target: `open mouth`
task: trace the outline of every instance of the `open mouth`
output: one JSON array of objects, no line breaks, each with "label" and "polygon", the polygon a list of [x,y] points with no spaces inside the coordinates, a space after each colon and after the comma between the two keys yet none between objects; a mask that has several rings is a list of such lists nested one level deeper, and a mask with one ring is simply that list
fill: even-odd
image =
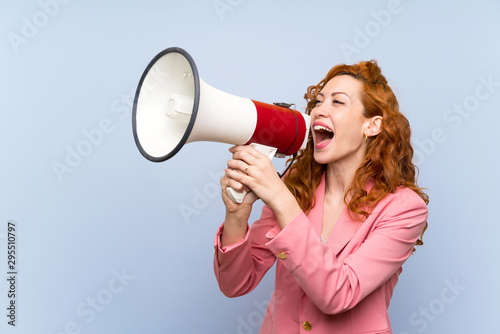
[{"label": "open mouth", "polygon": [[323,124],[315,124],[313,127],[314,132],[315,136],[315,146],[318,150],[319,149],[326,147],[331,140],[333,139],[334,135],[334,133],[332,129]]}]

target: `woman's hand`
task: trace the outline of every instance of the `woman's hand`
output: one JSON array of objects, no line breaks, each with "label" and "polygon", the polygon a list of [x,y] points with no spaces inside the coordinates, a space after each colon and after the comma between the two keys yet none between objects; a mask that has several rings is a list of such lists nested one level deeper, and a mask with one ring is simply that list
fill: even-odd
[{"label": "woman's hand", "polygon": [[[290,192],[278,175],[270,159],[265,155],[250,146],[233,146],[229,151],[233,154],[232,159],[228,161],[227,168],[224,176],[221,180],[222,194],[223,200],[226,207],[226,216],[225,225],[221,241],[223,245],[231,244],[242,239],[247,231],[248,221],[251,211],[253,203],[259,198],[274,211],[281,229],[283,228],[298,215],[301,210],[295,198]],[[241,204],[234,203],[228,196],[226,190],[228,186],[239,192],[243,190],[248,192]]]},{"label": "woman's hand", "polygon": [[254,148],[250,146],[235,146],[230,148],[230,152],[233,153],[233,159],[228,162],[228,169],[226,169],[226,175],[232,180],[231,187],[238,191],[249,189],[274,211],[280,225],[283,228],[298,215],[301,210],[295,198],[290,192],[278,175],[272,163],[271,159]]},{"label": "woman's hand", "polygon": [[[250,189],[241,183],[235,180],[228,175],[228,169],[224,170],[226,172],[220,181],[222,192],[222,197],[227,213],[232,214],[238,215],[242,217],[249,216],[252,208],[253,204],[258,198]],[[242,202],[243,203],[237,203],[231,200],[227,192],[228,188],[232,188],[234,190],[238,192],[246,191],[247,193]],[[236,173],[243,173],[240,171],[236,171]]]},{"label": "woman's hand", "polygon": [[245,190],[246,191],[251,191],[267,205],[272,207],[273,199],[282,191],[286,188],[277,173],[272,163],[271,159],[251,146],[233,146],[229,151],[233,153],[232,160],[228,160],[228,169],[226,169],[226,174],[232,181],[230,186],[237,191]]},{"label": "woman's hand", "polygon": [[[250,189],[242,183],[230,175],[244,174],[244,170],[232,169],[229,167],[230,165],[235,166],[234,155],[233,159],[228,162],[228,168],[225,170],[225,174],[220,181],[222,192],[222,197],[226,210],[226,214],[224,224],[224,228],[221,237],[221,244],[223,247],[237,242],[245,237],[248,227],[248,220],[251,213],[253,204],[258,198]],[[243,203],[234,203],[229,197],[227,193],[227,188],[230,187],[239,192],[246,191],[247,193],[242,202]]]}]

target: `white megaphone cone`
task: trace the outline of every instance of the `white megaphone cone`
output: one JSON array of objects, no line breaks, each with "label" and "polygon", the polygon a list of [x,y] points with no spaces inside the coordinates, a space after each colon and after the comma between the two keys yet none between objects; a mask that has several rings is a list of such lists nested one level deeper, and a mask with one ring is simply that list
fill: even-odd
[{"label": "white megaphone cone", "polygon": [[[190,55],[183,49],[172,47],[161,52],[149,63],[140,80],[134,100],[132,117],[134,138],[137,146],[143,156],[152,162],[160,162],[170,159],[187,143],[198,141],[209,141],[226,143],[236,145],[253,144],[259,150],[272,158],[273,154],[291,155],[304,148],[307,143],[310,123],[310,117],[288,108],[259,102],[229,94],[212,87],[199,78],[196,66]],[[228,188],[228,195],[236,202],[241,202],[245,193],[238,193]]]}]

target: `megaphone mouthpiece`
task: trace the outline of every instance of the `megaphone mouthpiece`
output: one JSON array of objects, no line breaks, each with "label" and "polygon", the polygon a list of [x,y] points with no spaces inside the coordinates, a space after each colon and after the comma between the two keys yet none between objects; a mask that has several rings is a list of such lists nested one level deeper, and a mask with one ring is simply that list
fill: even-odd
[{"label": "megaphone mouthpiece", "polygon": [[178,118],[183,119],[184,123],[188,123],[191,117],[192,113],[192,107],[194,103],[194,99],[190,97],[177,94],[171,94],[170,98],[167,103],[166,110],[166,116],[173,119]]}]

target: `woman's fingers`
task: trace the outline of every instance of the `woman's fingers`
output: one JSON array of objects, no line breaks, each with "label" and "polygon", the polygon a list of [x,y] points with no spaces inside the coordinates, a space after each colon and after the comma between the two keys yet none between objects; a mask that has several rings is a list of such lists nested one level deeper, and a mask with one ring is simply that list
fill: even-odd
[{"label": "woman's fingers", "polygon": [[242,191],[250,191],[250,187],[249,189],[243,182],[244,182],[244,176],[246,176],[247,175],[241,172],[241,171],[229,168],[225,170],[225,171],[228,178],[227,185],[228,186],[234,189],[239,192]]},{"label": "woman's fingers", "polygon": [[248,172],[250,168],[250,164],[244,161],[240,160],[229,160],[227,164],[227,167],[230,169],[241,173],[248,174]]},{"label": "woman's fingers", "polygon": [[259,197],[266,203],[273,197],[276,190],[281,184],[281,182],[272,163],[271,159],[266,155],[249,146],[235,146],[230,148],[230,151],[233,155],[232,159],[228,161],[226,173],[230,180],[229,185],[237,191],[246,190],[251,190],[255,195]]},{"label": "woman's fingers", "polygon": [[250,206],[256,201],[257,197],[248,187],[230,177],[228,174],[232,173],[236,173],[240,174],[240,172],[233,171],[228,169],[225,175],[221,178],[220,182],[222,190],[222,195],[223,201],[227,209],[231,211],[239,211],[241,208],[240,204],[234,202],[230,198],[227,193],[227,188],[232,188],[238,192],[246,191],[247,193],[242,203],[241,204],[249,204]]},{"label": "woman's fingers", "polygon": [[245,162],[250,165],[252,165],[258,160],[263,158],[267,158],[264,154],[258,151],[254,148],[251,146],[232,146],[229,151],[234,154],[233,155],[233,159],[236,160],[240,160]]}]

